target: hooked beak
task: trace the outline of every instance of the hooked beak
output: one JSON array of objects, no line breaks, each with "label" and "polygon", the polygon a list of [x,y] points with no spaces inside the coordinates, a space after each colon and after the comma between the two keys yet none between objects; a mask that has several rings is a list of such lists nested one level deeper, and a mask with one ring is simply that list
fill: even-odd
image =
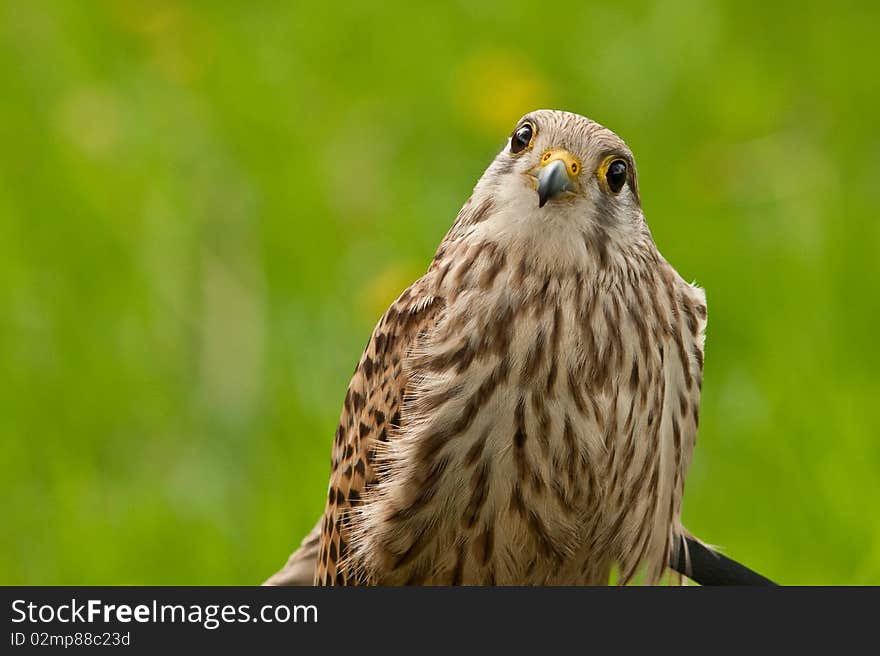
[{"label": "hooked beak", "polygon": [[575,181],[580,171],[580,164],[574,156],[563,150],[545,152],[537,174],[538,185],[539,207],[543,207],[547,201],[560,195],[564,192],[572,192],[576,190]]}]

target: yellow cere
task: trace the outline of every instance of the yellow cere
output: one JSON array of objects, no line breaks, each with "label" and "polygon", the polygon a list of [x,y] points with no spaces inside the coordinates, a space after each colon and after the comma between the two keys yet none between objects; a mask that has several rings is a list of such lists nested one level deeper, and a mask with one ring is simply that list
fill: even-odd
[{"label": "yellow cere", "polygon": [[568,151],[563,149],[553,149],[545,152],[541,159],[541,166],[545,166],[554,161],[559,160],[563,161],[566,165],[566,169],[570,176],[575,177],[580,173],[582,166],[580,160]]}]

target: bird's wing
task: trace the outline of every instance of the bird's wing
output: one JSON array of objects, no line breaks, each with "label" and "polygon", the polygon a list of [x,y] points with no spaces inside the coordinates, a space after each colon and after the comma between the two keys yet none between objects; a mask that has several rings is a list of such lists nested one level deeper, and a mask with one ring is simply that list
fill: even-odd
[{"label": "bird's wing", "polygon": [[648,401],[640,405],[647,414],[646,428],[640,440],[644,463],[651,463],[651,469],[631,469],[637,477],[627,479],[627,485],[639,501],[626,512],[636,512],[638,532],[624,542],[618,558],[620,583],[628,583],[640,568],[644,567],[647,584],[658,584],[670,562],[677,562],[682,541],[681,508],[686,475],[689,468],[698,430],[706,319],[706,302],[703,290],[685,282],[666,262],[661,260],[657,275],[647,295],[654,309],[651,317],[642,326],[642,344],[649,345],[653,360],[647,376],[641,376]]},{"label": "bird's wing", "polygon": [[350,511],[360,503],[364,494],[377,480],[374,460],[377,445],[394,438],[401,427],[400,413],[410,374],[404,369],[404,361],[409,353],[435,322],[444,302],[429,292],[431,286],[428,274],[411,286],[394,302],[379,321],[357,366],[347,392],[332,449],[332,465],[325,513],[316,530],[320,533],[319,543],[312,545],[312,533],[282,571],[270,580],[286,581],[285,571],[296,569],[299,554],[315,563],[314,580],[317,584],[356,584],[353,573],[340,566],[346,559],[350,543],[348,518]]},{"label": "bird's wing", "polygon": [[265,581],[263,585],[274,586],[309,586],[313,584],[321,534],[321,522],[319,521],[316,525],[302,541],[299,548],[291,555],[283,568]]},{"label": "bird's wing", "polygon": [[[685,479],[696,441],[699,422],[699,411],[703,374],[705,332],[707,323],[706,300],[704,291],[683,281],[669,268],[666,273],[665,279],[671,313],[668,332],[664,341],[664,391],[660,425],[661,441],[661,466],[664,470],[661,477],[661,499],[669,499],[670,516],[656,515],[661,523],[655,525],[655,538],[663,547],[663,558],[655,559],[648,573],[649,580],[657,581],[669,561],[676,562],[684,531],[680,518]],[[665,537],[661,527],[668,527]]]},{"label": "bird's wing", "polygon": [[[285,567],[268,581],[301,580],[284,573],[298,563],[312,562],[314,569],[314,584],[359,584],[356,574],[345,567],[350,545],[349,527],[351,511],[361,503],[364,494],[377,482],[379,473],[374,465],[378,444],[387,443],[401,433],[401,409],[414,373],[405,367],[407,358],[437,324],[445,307],[445,300],[438,291],[455,258],[450,255],[462,235],[462,226],[480,219],[491,207],[491,202],[474,204],[468,199],[437,252],[426,274],[403,292],[391,305],[377,324],[357,366],[348,388],[333,444],[330,479],[325,513],[318,525],[289,560]],[[311,539],[315,533],[321,537],[316,544]]]}]

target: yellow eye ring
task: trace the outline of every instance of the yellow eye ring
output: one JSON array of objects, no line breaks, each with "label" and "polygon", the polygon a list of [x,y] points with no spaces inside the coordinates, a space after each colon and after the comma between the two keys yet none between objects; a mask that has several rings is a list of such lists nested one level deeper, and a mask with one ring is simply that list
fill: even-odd
[{"label": "yellow eye ring", "polygon": [[606,192],[616,194],[620,192],[627,181],[628,175],[628,165],[625,159],[617,155],[609,155],[601,163],[596,172],[597,178],[600,185]]}]

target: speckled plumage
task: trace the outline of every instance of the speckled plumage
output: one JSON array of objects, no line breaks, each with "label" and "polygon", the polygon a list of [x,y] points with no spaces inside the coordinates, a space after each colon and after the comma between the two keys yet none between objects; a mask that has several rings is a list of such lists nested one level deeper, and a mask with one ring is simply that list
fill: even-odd
[{"label": "speckled plumage", "polygon": [[[570,113],[542,109],[523,118],[535,128],[529,149],[515,154],[508,143],[478,183],[425,273],[393,303],[376,327],[349,386],[334,442],[327,506],[319,525],[269,584],[306,583],[313,573],[315,584],[605,584],[615,565],[624,584],[643,567],[648,582],[659,582],[681,531],[680,513],[684,482],[697,432],[706,312],[704,292],[684,281],[658,252],[642,215],[632,154],[616,135],[592,121]],[[563,148],[582,164],[576,191],[538,207],[533,174],[543,153]],[[626,184],[615,194],[597,172],[610,156],[628,163]]]}]

